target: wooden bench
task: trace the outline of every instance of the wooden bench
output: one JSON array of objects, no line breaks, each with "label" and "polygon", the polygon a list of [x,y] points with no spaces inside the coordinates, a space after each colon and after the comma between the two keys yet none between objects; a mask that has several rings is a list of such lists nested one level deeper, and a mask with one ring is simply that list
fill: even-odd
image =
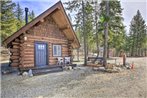
[{"label": "wooden bench", "polygon": [[95,63],[95,61],[99,61],[100,64],[102,64],[104,60],[103,57],[88,57],[88,61],[92,61],[90,62]]}]

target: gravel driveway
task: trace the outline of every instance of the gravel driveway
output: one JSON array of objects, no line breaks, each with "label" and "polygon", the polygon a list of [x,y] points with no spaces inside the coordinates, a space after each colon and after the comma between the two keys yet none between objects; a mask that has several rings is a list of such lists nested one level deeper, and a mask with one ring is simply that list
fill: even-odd
[{"label": "gravel driveway", "polygon": [[97,71],[93,71],[92,68],[88,67],[82,67],[75,69],[77,70],[66,71],[55,73],[53,73],[42,75],[31,77],[18,76],[15,74],[4,75],[3,74],[1,83],[2,93],[2,98],[147,98],[147,82],[146,69],[147,63],[146,65],[147,58],[127,58],[128,62],[130,62],[134,61],[135,65],[135,69],[131,70],[123,69],[121,72],[117,73],[109,73]]}]

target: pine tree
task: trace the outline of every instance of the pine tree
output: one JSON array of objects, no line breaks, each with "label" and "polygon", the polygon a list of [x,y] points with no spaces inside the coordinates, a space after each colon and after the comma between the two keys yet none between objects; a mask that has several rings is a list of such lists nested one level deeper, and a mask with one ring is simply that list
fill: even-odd
[{"label": "pine tree", "polygon": [[123,9],[121,8],[120,1],[116,0],[114,1],[110,1],[109,4],[109,16],[110,17],[106,16],[106,4],[104,0],[103,0],[100,5],[100,18],[101,22],[98,23],[100,23],[99,25],[100,29],[101,27],[103,31],[104,30],[103,26],[104,26],[105,21],[108,21],[109,26],[108,31],[108,40],[107,53],[107,57],[109,57],[109,48],[114,48],[118,51],[119,51],[124,48],[123,47],[123,46],[125,42],[124,38],[125,36],[125,29],[124,31],[125,25],[124,27],[123,22],[122,11]]},{"label": "pine tree", "polygon": [[17,30],[21,28],[24,24],[23,12],[23,8],[22,10],[19,3],[17,3],[16,8],[16,12],[15,12],[17,20]]},{"label": "pine tree", "polygon": [[108,30],[109,24],[108,26],[109,19],[107,19],[109,16],[109,1],[104,1],[105,5],[106,9],[105,7],[106,11],[105,9],[106,13],[104,13],[104,14],[106,18],[104,19],[106,19],[104,23],[104,29],[105,27],[104,32],[104,49],[103,56],[104,60],[103,64],[106,68],[107,64],[107,54],[108,50],[107,52],[108,42]]},{"label": "pine tree", "polygon": [[88,52],[90,49],[90,45],[92,48],[92,44],[91,41],[92,43],[91,38],[92,40],[94,36],[93,35],[93,23],[92,25],[93,20],[93,16],[92,15],[93,9],[90,3],[88,2],[86,2],[85,7],[85,26],[84,24],[85,31],[84,31],[86,35],[85,39],[86,37],[86,41],[87,45],[86,44],[87,50],[87,56],[89,52]]},{"label": "pine tree", "polygon": [[14,11],[15,5],[16,7],[15,3],[14,3],[11,1],[1,1],[1,14],[0,12],[1,20],[1,35],[2,41],[13,33],[17,30],[16,23],[17,21],[15,17]]},{"label": "pine tree", "polygon": [[[108,21],[109,22],[108,35],[108,41],[105,42],[108,42],[108,48],[109,48],[113,47],[117,49],[117,51],[118,51],[124,48],[125,39],[125,29],[124,31],[125,26],[123,25],[122,10],[120,3],[121,2],[117,0],[113,1],[110,1],[109,4],[109,11],[110,9],[109,18],[106,14],[106,5],[104,0],[100,3],[100,10],[98,7],[98,12],[94,11],[97,10],[94,5],[96,5],[93,1],[93,3],[88,1],[88,2],[91,7],[92,11],[91,10],[89,15],[88,13],[87,15],[86,10],[88,6],[86,2],[84,4],[84,11],[82,10],[82,6],[81,1],[75,0],[71,0],[73,1],[66,2],[67,7],[66,9],[71,13],[75,13],[75,17],[76,27],[80,31],[79,35],[80,34],[82,41],[81,43],[85,44],[83,43],[84,37],[83,33],[83,29],[85,34],[86,32],[86,42],[87,44],[86,49],[91,51],[95,50],[97,53],[98,55],[98,47],[104,45],[104,33],[103,33],[105,29],[104,27],[104,23]],[[84,13],[84,17],[82,17],[83,15],[83,11]],[[84,29],[83,27],[82,23],[83,25],[84,23]],[[98,3],[97,5],[99,5]]]},{"label": "pine tree", "polygon": [[98,26],[98,22],[99,14],[99,10],[98,5],[99,7],[97,0],[96,2],[92,2],[94,5],[94,9],[95,21],[94,19],[95,25],[95,33],[97,34],[95,34],[96,48],[97,58],[99,55],[99,39],[98,32],[99,34]]},{"label": "pine tree", "polygon": [[75,17],[76,27],[79,33],[79,34],[82,38],[80,39],[83,39],[79,41],[84,44],[81,46],[85,46],[83,47],[84,51],[85,59],[84,61],[86,66],[87,59],[87,55],[89,50],[92,50],[90,49],[92,44],[90,43],[94,41],[91,41],[91,39],[93,39],[93,15],[92,17],[93,8],[90,2],[86,1],[88,2],[83,2],[75,0],[70,1],[65,3],[64,4],[68,5],[66,9],[71,12],[75,13]]},{"label": "pine tree", "polygon": [[34,11],[32,10],[33,11],[29,12],[28,16],[29,22],[33,20],[35,17]]},{"label": "pine tree", "polygon": [[142,55],[142,51],[145,49],[147,42],[147,35],[146,37],[147,31],[145,21],[142,17],[140,12],[138,9],[137,13],[133,18],[131,22],[130,29],[129,39],[131,51],[131,56],[140,56]]}]

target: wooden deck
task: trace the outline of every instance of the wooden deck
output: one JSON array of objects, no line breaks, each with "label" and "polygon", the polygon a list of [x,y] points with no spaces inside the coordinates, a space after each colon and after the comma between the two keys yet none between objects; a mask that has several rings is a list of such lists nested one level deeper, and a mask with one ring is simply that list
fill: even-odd
[{"label": "wooden deck", "polygon": [[33,71],[33,75],[37,75],[49,73],[56,72],[63,71],[63,66],[59,65],[51,65],[49,66],[48,64],[47,66],[37,67],[31,67],[23,68],[19,68],[19,70],[21,74],[26,71],[28,72],[30,69]]}]

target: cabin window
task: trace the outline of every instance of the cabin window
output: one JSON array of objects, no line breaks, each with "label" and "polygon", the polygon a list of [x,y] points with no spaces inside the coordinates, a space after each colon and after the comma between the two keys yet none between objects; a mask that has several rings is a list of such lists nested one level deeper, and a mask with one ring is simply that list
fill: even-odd
[{"label": "cabin window", "polygon": [[45,48],[45,46],[40,44],[38,46],[39,51],[40,50],[44,50]]},{"label": "cabin window", "polygon": [[61,56],[61,45],[53,45],[53,56]]}]

